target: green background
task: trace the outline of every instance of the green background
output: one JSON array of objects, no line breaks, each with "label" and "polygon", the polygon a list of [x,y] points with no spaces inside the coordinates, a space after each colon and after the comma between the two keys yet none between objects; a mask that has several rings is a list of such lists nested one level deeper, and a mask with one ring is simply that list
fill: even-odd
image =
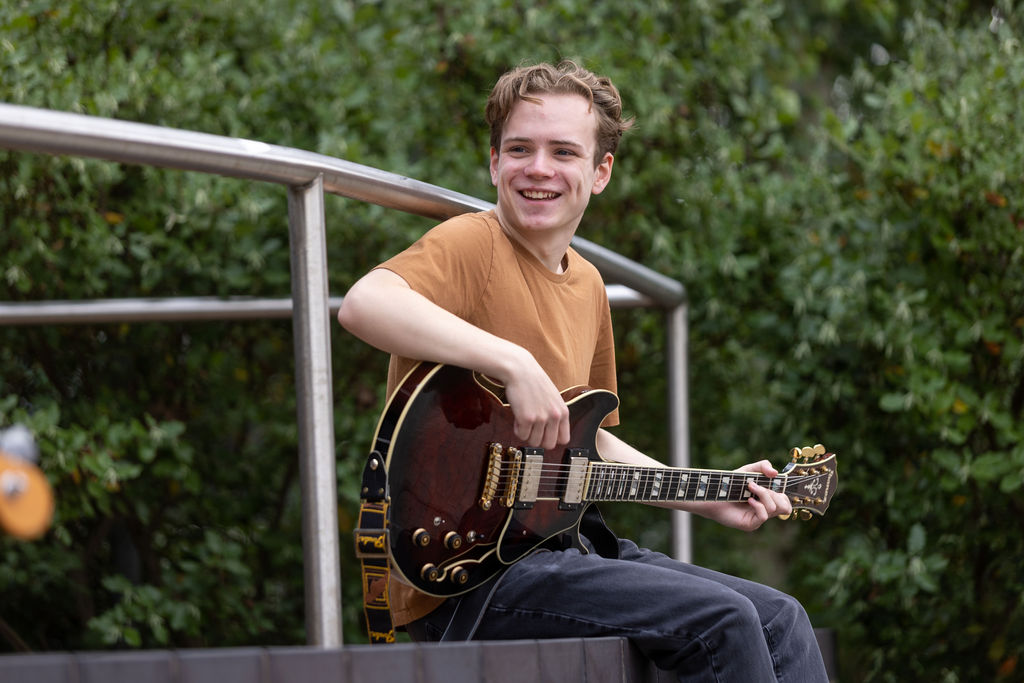
[{"label": "green background", "polygon": [[[838,630],[843,681],[1024,680],[1023,564],[1024,386],[1024,139],[1017,129],[1024,98],[1021,10],[1003,2],[670,2],[549,0],[259,2],[9,0],[0,7],[0,101],[253,139],[324,153],[493,200],[482,106],[495,77],[518,63],[573,57],[615,80],[637,125],[622,141],[610,187],[593,201],[580,234],[686,284],[690,299],[691,436],[694,465],[726,468],[764,457],[783,465],[790,447],[820,442],[840,455],[840,489],[826,517],[801,524],[773,522],[750,536],[695,519],[695,561],[778,585],[802,598],[816,625]],[[0,652],[305,643],[291,324],[277,321],[0,328],[0,426],[22,421],[36,433],[58,505],[52,531],[34,544],[0,538]],[[0,161],[0,298],[10,301],[204,295],[289,296],[287,206],[282,188],[215,177],[80,159],[1,151]],[[381,407],[385,357],[332,328],[341,534],[348,539],[356,507],[358,473]],[[624,438],[664,460],[666,448],[663,320],[656,311],[615,312]],[[331,196],[327,203],[332,295],[341,295],[366,269],[415,239],[431,221]],[[614,505],[606,511],[615,530],[661,550],[668,548],[668,516],[662,511]],[[346,642],[361,642],[357,569],[346,540],[342,552]]]}]

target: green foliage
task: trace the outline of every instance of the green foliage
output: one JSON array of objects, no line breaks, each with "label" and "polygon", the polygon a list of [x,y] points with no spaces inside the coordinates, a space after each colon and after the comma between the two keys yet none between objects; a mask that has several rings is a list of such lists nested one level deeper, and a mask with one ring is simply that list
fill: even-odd
[{"label": "green foliage", "polygon": [[[695,520],[696,561],[785,586],[805,600],[817,625],[839,628],[844,680],[1018,680],[1024,625],[1018,520],[1021,515],[1024,299],[1022,257],[1024,144],[1013,128],[1024,90],[1019,10],[960,2],[713,3],[544,1],[264,3],[16,0],[0,5],[0,100],[255,139],[324,153],[491,198],[482,105],[494,77],[517,62],[574,57],[615,79],[638,126],[623,139],[609,190],[594,199],[583,234],[684,282],[690,295],[691,435],[695,465],[729,467],[765,457],[780,465],[789,447],[821,441],[839,453],[841,486],[827,517],[801,526],[772,523],[751,537]],[[0,329],[0,426],[19,420],[34,429],[58,503],[54,528],[40,543],[0,542],[0,650],[303,643],[303,594],[290,324],[262,322],[23,327]],[[0,295],[6,300],[212,295],[289,295],[286,201],[282,189],[196,174],[62,157],[0,152]],[[355,517],[358,475],[381,405],[385,357],[334,330],[340,534],[349,539]],[[665,451],[663,324],[655,311],[615,312],[625,439],[658,456]],[[332,292],[339,295],[367,268],[409,243],[429,221],[332,197],[327,203]],[[625,506],[606,510],[617,530],[663,550],[668,540],[665,512]],[[345,640],[360,641],[358,565],[343,542]]]},{"label": "green foliage", "polygon": [[[1024,204],[1020,172],[1024,146],[1007,128],[1023,104],[1024,62],[1012,23],[950,29],[920,17],[905,28],[907,51],[900,61],[882,69],[860,65],[851,76],[851,118],[830,117],[826,123],[846,169],[833,177],[839,208],[815,235],[827,248],[806,255],[800,267],[820,280],[817,301],[808,300],[801,318],[832,331],[831,340],[810,353],[851,360],[859,376],[834,378],[833,395],[858,397],[858,405],[841,409],[849,423],[873,427],[845,430],[858,460],[851,487],[858,492],[858,509],[843,513],[852,526],[824,572],[837,605],[843,605],[859,639],[877,644],[868,671],[886,681],[939,675],[944,680],[1013,679],[1024,636],[1018,557],[1024,549],[1013,527],[1022,510],[1024,375],[1024,292],[1021,208]],[[813,406],[827,411],[828,401],[817,398]],[[921,653],[920,658],[902,659],[907,650]]]}]

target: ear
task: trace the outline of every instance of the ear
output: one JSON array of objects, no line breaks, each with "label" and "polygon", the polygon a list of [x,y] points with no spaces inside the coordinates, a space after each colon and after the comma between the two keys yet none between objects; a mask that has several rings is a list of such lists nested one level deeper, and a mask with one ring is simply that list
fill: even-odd
[{"label": "ear", "polygon": [[606,186],[610,180],[614,159],[612,153],[606,152],[602,160],[596,168],[594,180],[592,188],[592,194],[599,194]]},{"label": "ear", "polygon": [[490,150],[490,166],[489,164],[492,185],[497,186],[497,167],[499,154],[495,147],[491,147]]}]

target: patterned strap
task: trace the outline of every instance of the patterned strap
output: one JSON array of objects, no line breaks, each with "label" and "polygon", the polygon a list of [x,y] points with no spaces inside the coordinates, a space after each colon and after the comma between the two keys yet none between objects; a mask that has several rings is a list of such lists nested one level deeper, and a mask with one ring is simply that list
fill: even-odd
[{"label": "patterned strap", "polygon": [[364,469],[361,493],[362,499],[358,523],[355,533],[355,552],[361,563],[364,610],[370,644],[395,643],[395,632],[390,613],[388,549],[388,506],[386,474],[382,457],[375,450],[369,457]]}]

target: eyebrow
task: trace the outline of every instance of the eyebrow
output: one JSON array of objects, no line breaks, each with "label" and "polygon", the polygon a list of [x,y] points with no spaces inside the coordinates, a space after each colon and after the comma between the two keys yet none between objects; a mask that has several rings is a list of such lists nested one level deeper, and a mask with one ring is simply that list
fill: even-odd
[{"label": "eyebrow", "polygon": [[[549,146],[571,147],[583,149],[585,146],[579,142],[571,140],[552,140],[545,143]],[[504,140],[502,144],[515,143],[537,143],[534,139],[526,137],[509,137]]]}]

